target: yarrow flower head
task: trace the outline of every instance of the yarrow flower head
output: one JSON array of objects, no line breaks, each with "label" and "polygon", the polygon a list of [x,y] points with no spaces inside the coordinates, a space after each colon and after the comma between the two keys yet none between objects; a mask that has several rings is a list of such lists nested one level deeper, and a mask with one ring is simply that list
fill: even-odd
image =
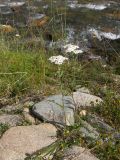
[{"label": "yarrow flower head", "polygon": [[56,63],[54,64],[60,65],[64,63],[64,61],[68,60],[69,59],[60,55],[56,56],[53,56],[49,58],[49,61],[52,63]]},{"label": "yarrow flower head", "polygon": [[15,35],[16,37],[20,37],[20,35],[18,34]]},{"label": "yarrow flower head", "polygon": [[79,47],[80,46],[69,44],[66,45],[62,48],[64,48],[66,53],[70,53],[73,52],[75,54],[83,53],[83,49],[82,51]]}]

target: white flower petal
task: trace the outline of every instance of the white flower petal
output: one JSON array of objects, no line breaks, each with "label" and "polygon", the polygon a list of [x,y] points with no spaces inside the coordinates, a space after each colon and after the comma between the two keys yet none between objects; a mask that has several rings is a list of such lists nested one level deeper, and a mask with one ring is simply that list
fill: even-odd
[{"label": "white flower petal", "polygon": [[58,56],[53,56],[49,58],[49,61],[52,63],[56,63],[54,64],[60,65],[64,63],[64,61],[68,60],[69,59],[60,55]]},{"label": "white flower petal", "polygon": [[79,46],[70,44],[68,44],[63,47],[65,49],[65,53],[69,53],[73,52],[75,54],[83,53],[83,50],[79,49]]}]

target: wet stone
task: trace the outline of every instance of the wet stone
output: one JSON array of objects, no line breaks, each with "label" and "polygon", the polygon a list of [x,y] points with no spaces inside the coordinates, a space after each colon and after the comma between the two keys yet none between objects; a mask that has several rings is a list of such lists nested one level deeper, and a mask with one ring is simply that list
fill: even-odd
[{"label": "wet stone", "polygon": [[15,2],[10,2],[6,4],[11,8],[12,11],[17,13],[21,11],[25,11],[23,10],[26,9],[26,3],[21,1],[15,1],[17,2],[13,1]]},{"label": "wet stone", "polygon": [[16,1],[17,2],[12,2],[6,3],[9,5],[7,6],[14,7],[20,7],[26,4],[24,3],[26,2],[22,2]]},{"label": "wet stone", "polygon": [[41,27],[47,23],[48,19],[48,17],[44,14],[36,14],[34,15],[30,17],[29,16],[28,23],[29,26],[37,27]]},{"label": "wet stone", "polygon": [[0,14],[3,15],[8,15],[12,13],[12,11],[9,6],[8,6],[4,4],[0,4]]}]

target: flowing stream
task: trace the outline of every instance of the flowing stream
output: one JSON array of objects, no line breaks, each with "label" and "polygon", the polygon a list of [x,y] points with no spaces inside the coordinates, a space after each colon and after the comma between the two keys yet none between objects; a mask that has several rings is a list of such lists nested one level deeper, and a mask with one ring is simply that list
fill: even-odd
[{"label": "flowing stream", "polygon": [[[81,49],[86,50],[90,48],[101,46],[105,41],[105,45],[108,50],[113,47],[118,53],[120,50],[120,4],[118,0],[109,1],[102,0],[104,1],[94,0],[89,1],[79,0],[34,0],[32,1],[16,0],[16,2],[12,0],[0,0],[0,24],[6,25],[10,25],[23,30],[28,27],[30,19],[39,19],[46,15],[49,19],[49,23],[45,26],[50,33],[58,35],[56,34],[60,32],[60,35],[64,36],[66,33],[66,43],[78,45]],[[95,44],[93,38],[96,38]],[[112,47],[108,46],[112,45]]]}]

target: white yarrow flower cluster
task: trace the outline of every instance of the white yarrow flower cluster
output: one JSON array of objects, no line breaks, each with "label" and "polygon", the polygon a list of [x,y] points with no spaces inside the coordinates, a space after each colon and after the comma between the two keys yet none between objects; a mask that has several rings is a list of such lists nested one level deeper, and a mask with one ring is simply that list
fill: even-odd
[{"label": "white yarrow flower cluster", "polygon": [[70,44],[68,44],[63,47],[66,53],[70,53],[73,52],[75,54],[83,53],[83,50],[79,49],[79,46]]},{"label": "white yarrow flower cluster", "polygon": [[20,35],[18,34],[15,35],[16,37],[20,37]]},{"label": "white yarrow flower cluster", "polygon": [[56,56],[53,56],[49,58],[49,61],[52,63],[56,63],[54,64],[60,65],[64,63],[64,61],[68,60],[69,59],[60,55]]}]

